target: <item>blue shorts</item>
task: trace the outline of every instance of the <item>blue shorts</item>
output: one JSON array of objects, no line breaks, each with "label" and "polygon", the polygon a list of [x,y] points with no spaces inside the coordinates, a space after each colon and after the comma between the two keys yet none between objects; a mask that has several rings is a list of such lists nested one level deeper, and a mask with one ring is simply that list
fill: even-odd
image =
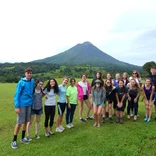
[{"label": "blue shorts", "polygon": [[42,109],[38,110],[33,110],[32,108],[31,113],[31,115],[36,115],[34,114],[39,115],[43,114],[43,113]]}]

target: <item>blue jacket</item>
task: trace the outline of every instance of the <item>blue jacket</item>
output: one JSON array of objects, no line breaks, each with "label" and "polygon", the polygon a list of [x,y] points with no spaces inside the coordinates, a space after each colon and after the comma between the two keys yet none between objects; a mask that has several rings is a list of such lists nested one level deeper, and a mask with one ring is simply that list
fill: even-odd
[{"label": "blue jacket", "polygon": [[30,80],[25,79],[27,78],[21,78],[21,79],[18,83],[16,88],[16,92],[14,96],[14,107],[16,108],[28,106],[31,106],[33,102],[33,94],[34,84],[34,80],[33,78]]}]

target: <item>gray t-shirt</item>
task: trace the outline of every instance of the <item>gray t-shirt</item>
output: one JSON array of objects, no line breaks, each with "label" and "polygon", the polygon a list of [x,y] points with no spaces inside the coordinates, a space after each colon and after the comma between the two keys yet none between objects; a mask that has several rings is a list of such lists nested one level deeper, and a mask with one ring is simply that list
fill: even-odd
[{"label": "gray t-shirt", "polygon": [[33,102],[32,109],[34,110],[38,110],[42,109],[42,92],[38,93],[35,92],[33,98]]},{"label": "gray t-shirt", "polygon": [[56,104],[56,93],[54,93],[54,89],[51,89],[49,93],[46,88],[43,92],[44,93],[46,98],[45,105],[46,106],[55,106]]}]

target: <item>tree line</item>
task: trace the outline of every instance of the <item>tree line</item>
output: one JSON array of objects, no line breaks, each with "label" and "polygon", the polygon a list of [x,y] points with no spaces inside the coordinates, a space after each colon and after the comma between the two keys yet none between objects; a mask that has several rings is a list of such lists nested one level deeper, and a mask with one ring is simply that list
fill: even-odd
[{"label": "tree line", "polygon": [[[110,65],[102,67],[94,67],[90,65],[70,65],[61,66],[56,64],[44,63],[38,63],[30,62],[28,63],[1,63],[0,66],[0,82],[7,82],[9,83],[18,82],[20,78],[24,76],[24,69],[28,67],[31,67],[33,70],[33,77],[36,79],[40,78],[44,80],[46,80],[50,78],[51,77],[60,78],[65,76],[79,78],[81,74],[85,73],[86,75],[87,73],[88,78],[93,78],[95,75],[97,71],[101,71],[104,76],[105,76],[107,72],[111,73],[114,78],[115,73],[119,72],[120,73],[127,72],[130,76],[132,72],[131,68],[130,70],[126,68],[117,66],[115,67]],[[139,71],[142,77],[145,77],[150,71],[150,67],[154,65],[156,65],[156,63],[152,61],[153,62],[148,62],[143,65],[142,69]]]}]

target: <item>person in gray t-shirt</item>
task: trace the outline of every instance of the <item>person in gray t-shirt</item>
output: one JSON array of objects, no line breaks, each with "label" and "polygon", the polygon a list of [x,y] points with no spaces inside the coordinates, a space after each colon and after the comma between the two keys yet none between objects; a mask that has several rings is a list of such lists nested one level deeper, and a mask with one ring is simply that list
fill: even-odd
[{"label": "person in gray t-shirt", "polygon": [[31,141],[32,139],[30,137],[30,132],[34,118],[35,113],[36,115],[36,131],[35,135],[36,139],[39,139],[40,137],[38,133],[39,129],[41,115],[43,111],[42,110],[42,104],[43,90],[42,92],[43,81],[39,79],[40,80],[37,80],[34,88],[33,95],[33,103],[31,111],[31,117],[30,121],[27,126],[27,140]]},{"label": "person in gray t-shirt", "polygon": [[[44,110],[45,112],[45,120],[44,124],[45,128],[45,136],[48,137],[50,135],[54,134],[53,130],[52,132],[52,128],[54,121],[55,112],[56,100],[56,96],[59,92],[58,84],[56,80],[52,78],[52,79],[49,80],[47,84],[43,90],[43,92],[46,98]],[[49,124],[49,130],[48,129],[48,122]],[[50,123],[49,123],[49,119],[50,119]]]}]

